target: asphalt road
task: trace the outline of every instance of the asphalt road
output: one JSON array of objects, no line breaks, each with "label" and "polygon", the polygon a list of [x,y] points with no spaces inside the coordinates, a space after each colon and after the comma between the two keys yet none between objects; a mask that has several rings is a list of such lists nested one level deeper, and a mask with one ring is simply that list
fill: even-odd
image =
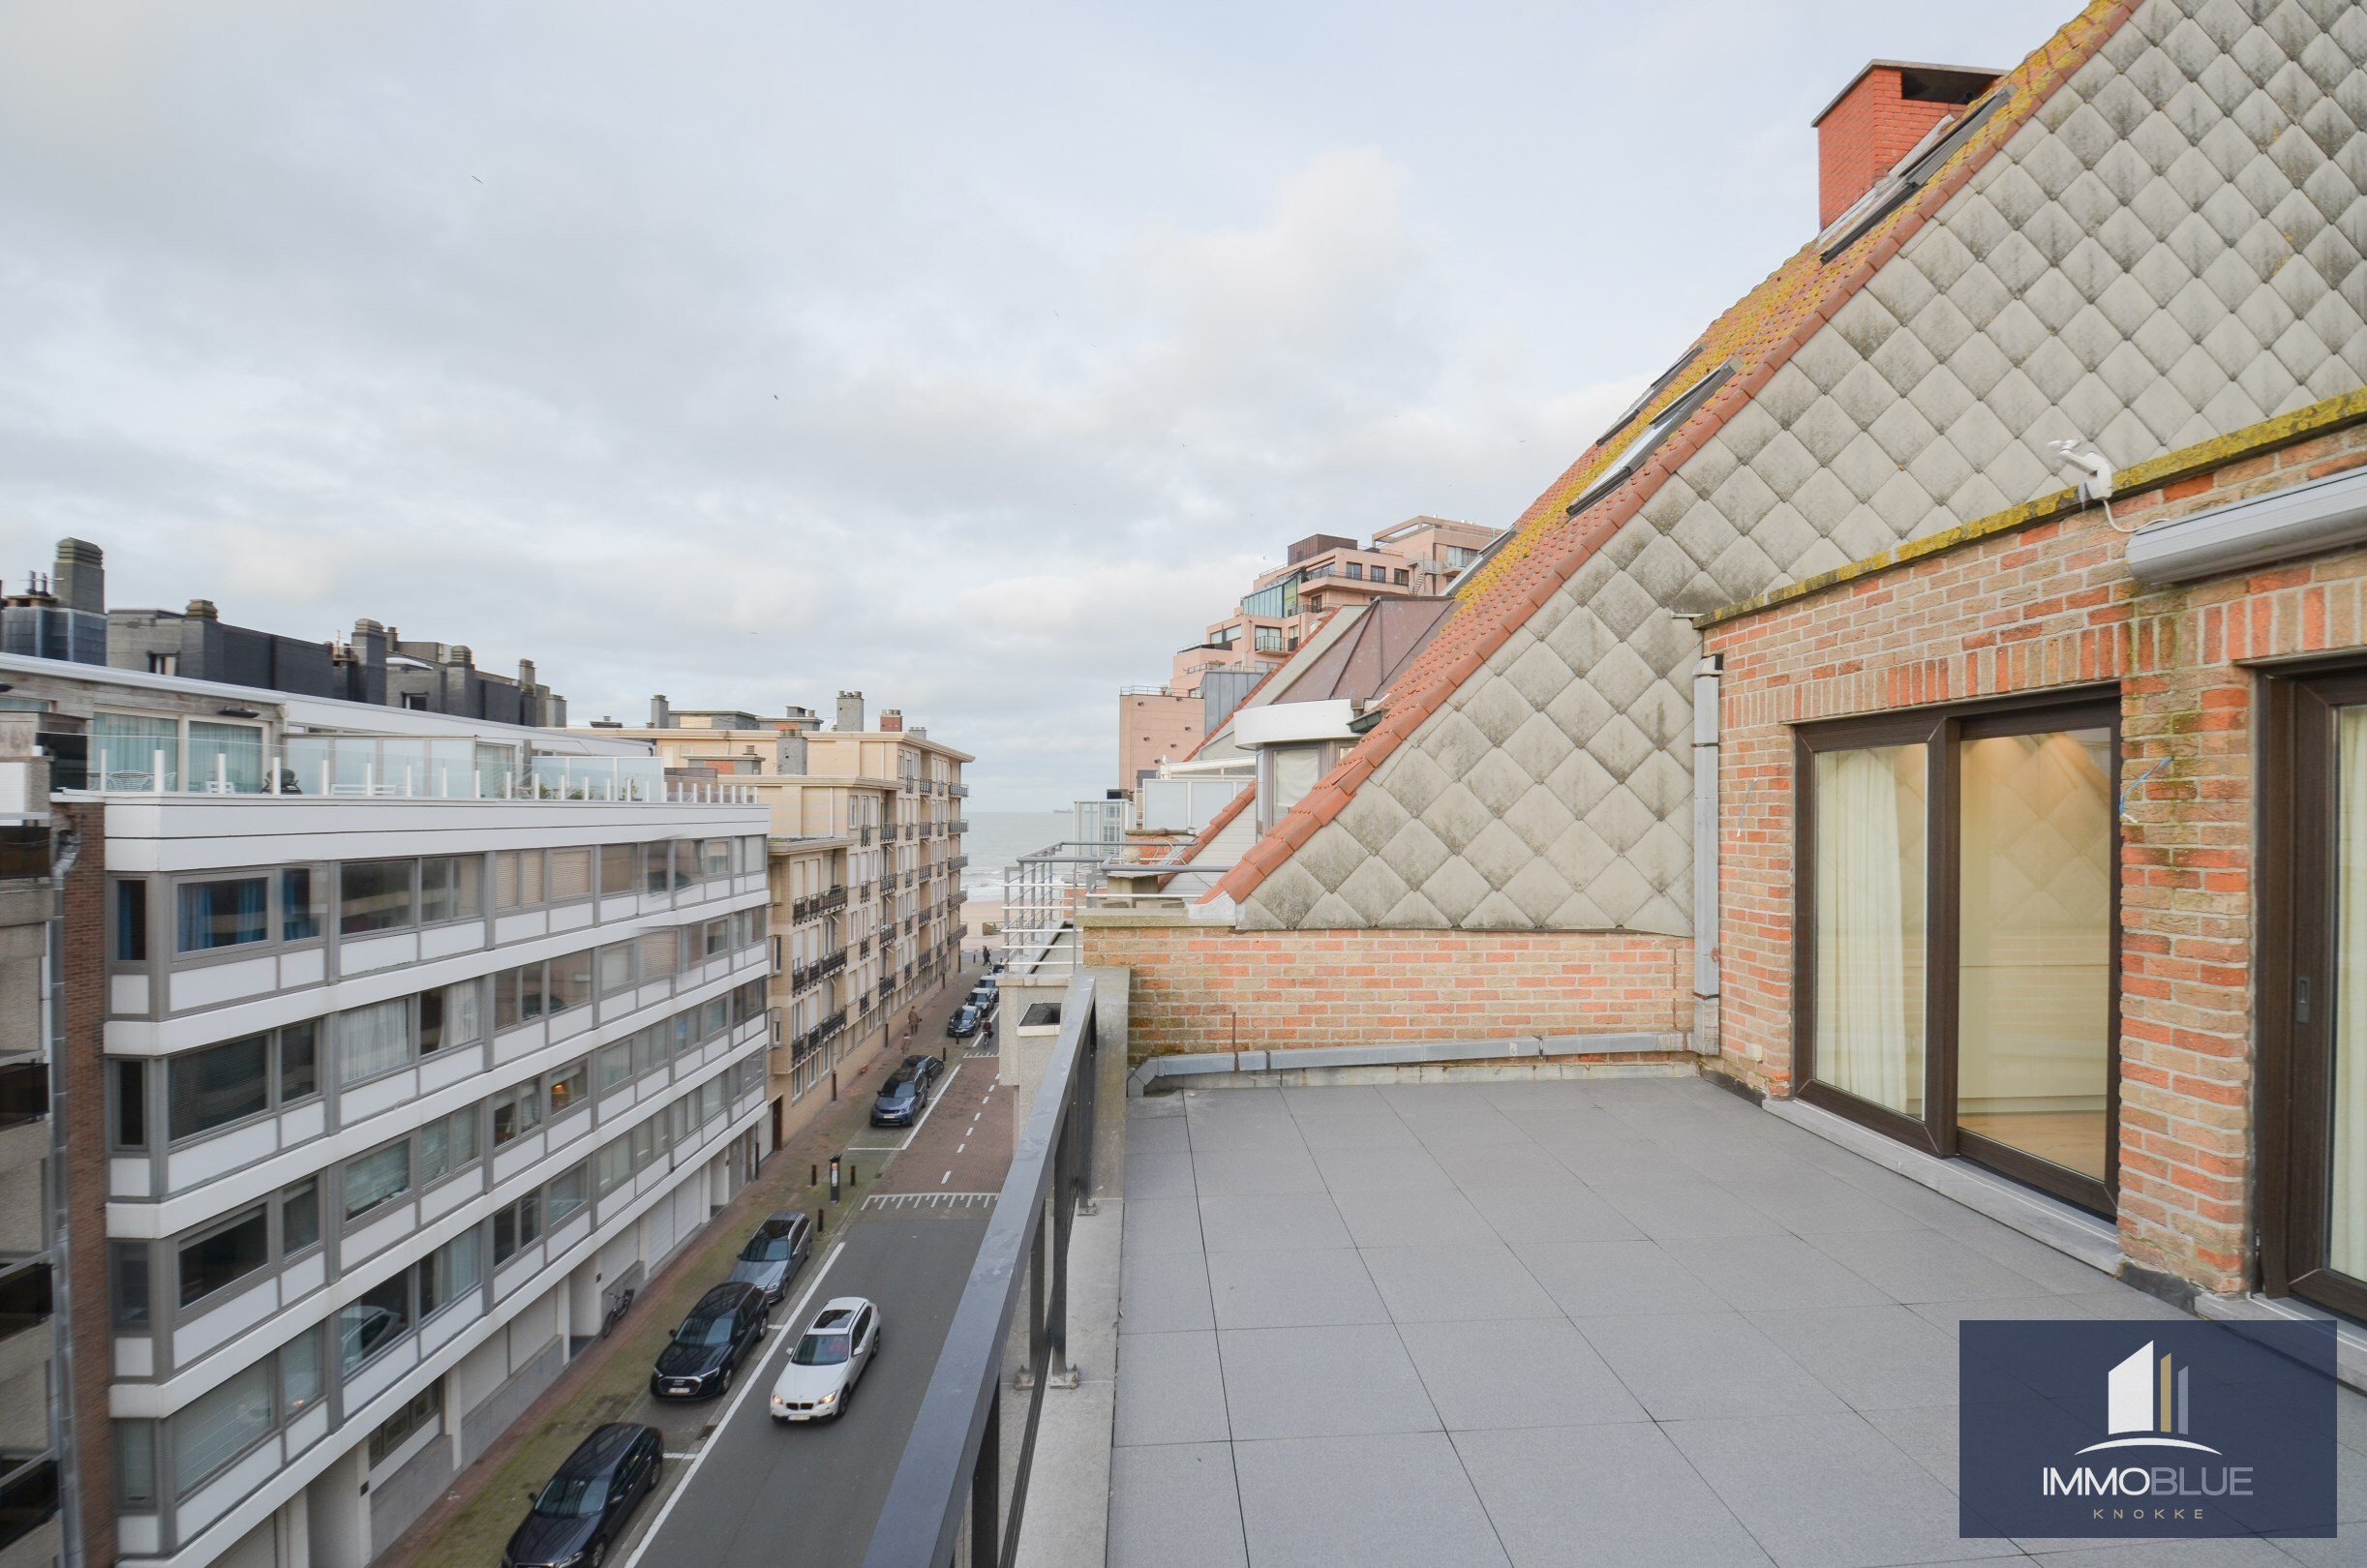
[{"label": "asphalt road", "polygon": [[[796,1563],[820,1568],[861,1563],[987,1220],[984,1207],[868,1215],[823,1248],[791,1290],[796,1312],[779,1315],[760,1367],[741,1374],[730,1396],[695,1404],[667,1404],[633,1414],[665,1430],[669,1456],[691,1452],[694,1460],[668,1460],[663,1490],[637,1510],[634,1534],[611,1560],[629,1565]],[[867,1296],[880,1305],[885,1340],[844,1417],[828,1424],[777,1428],[765,1407],[790,1334],[802,1331],[827,1299],[840,1295]]]}]

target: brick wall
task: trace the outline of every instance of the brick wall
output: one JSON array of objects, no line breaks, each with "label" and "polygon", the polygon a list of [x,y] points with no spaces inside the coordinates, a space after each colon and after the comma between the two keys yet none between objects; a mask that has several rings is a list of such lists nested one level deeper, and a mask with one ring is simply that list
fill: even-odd
[{"label": "brick wall", "polygon": [[1084,962],[1132,970],[1129,1056],[1232,1049],[1236,1038],[1244,1049],[1623,1032],[1680,1033],[1691,1029],[1691,942],[1687,939],[1614,933],[1500,933],[1426,930],[1318,930],[1241,933],[1225,926],[1156,922],[1123,916],[1088,919],[1083,927]]},{"label": "brick wall", "polygon": [[1901,75],[1896,68],[1874,67],[1817,123],[1819,166],[1819,227],[1826,226],[1880,178],[1943,117],[1957,112],[1960,106],[1944,103],[1913,102],[1901,98]]},{"label": "brick wall", "polygon": [[69,1228],[65,1239],[71,1303],[67,1329],[72,1350],[71,1396],[78,1510],[86,1563],[106,1564],[115,1561],[113,1448],[107,1400],[112,1359],[112,1337],[106,1262],[106,1164],[104,1028],[106,993],[106,829],[104,805],[93,802],[59,804],[55,813],[79,838],[78,856],[63,886],[63,1050],[52,1070],[62,1075],[65,1109],[63,1174]]},{"label": "brick wall", "polygon": [[[2122,538],[2096,509],[1965,542],[1710,629],[1708,648],[1724,655],[1721,861],[1724,1066],[1777,1095],[1791,1092],[1793,723],[2096,682],[2120,685],[2123,769],[2120,1225],[2124,1250],[2136,1260],[2222,1292],[2245,1287],[2253,1067],[2249,1028],[2256,679],[2243,661],[2367,648],[2367,551],[2205,584],[2144,590],[2125,574]],[[2124,528],[2367,463],[2367,425],[2353,424],[2121,497],[2113,507]]]}]

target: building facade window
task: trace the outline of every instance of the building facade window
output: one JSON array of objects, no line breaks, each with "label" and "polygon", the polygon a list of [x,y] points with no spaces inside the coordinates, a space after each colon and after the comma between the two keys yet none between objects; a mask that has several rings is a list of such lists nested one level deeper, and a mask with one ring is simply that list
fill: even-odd
[{"label": "building facade window", "polygon": [[340,892],[339,927],[341,935],[350,937],[412,926],[415,922],[414,880],[417,862],[407,859],[345,863],[339,867]]},{"label": "building facade window", "polygon": [[185,953],[265,941],[268,935],[267,907],[268,880],[261,876],[180,883],[176,890],[176,950]]}]

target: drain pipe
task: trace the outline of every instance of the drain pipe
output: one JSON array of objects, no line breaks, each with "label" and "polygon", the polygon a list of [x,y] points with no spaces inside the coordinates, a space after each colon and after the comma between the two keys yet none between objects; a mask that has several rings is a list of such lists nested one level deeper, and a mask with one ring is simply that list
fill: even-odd
[{"label": "drain pipe", "polygon": [[1719,1055],[1720,941],[1719,871],[1720,867],[1719,798],[1721,654],[1705,653],[1697,663],[1693,685],[1693,771],[1694,793],[1693,836],[1694,1014],[1693,1048],[1699,1055]]}]

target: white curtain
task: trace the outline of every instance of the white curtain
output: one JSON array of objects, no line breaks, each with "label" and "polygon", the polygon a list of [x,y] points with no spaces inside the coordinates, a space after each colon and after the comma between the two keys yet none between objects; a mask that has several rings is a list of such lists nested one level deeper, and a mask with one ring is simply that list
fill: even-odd
[{"label": "white curtain", "polygon": [[337,1017],[338,1057],[341,1085],[349,1085],[401,1066],[410,1058],[410,1025],[408,997],[346,1011]]},{"label": "white curtain", "polygon": [[2328,1262],[2337,1273],[2367,1280],[2367,709],[2352,707],[2340,709],[2337,747],[2338,855],[2335,1014],[2331,1082],[2332,1111]]},{"label": "white curtain", "polygon": [[1890,747],[1818,753],[1815,784],[1815,1066],[1818,1078],[1854,1096],[1909,1115],[1920,1102],[1923,926],[1920,831],[1910,844],[1902,829],[1902,808],[1920,812],[1922,790],[1904,788],[1910,769],[1919,780],[1924,765],[1923,747]]}]

